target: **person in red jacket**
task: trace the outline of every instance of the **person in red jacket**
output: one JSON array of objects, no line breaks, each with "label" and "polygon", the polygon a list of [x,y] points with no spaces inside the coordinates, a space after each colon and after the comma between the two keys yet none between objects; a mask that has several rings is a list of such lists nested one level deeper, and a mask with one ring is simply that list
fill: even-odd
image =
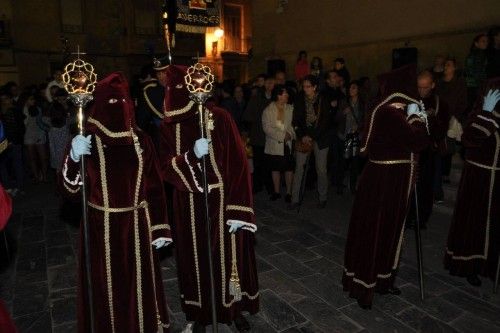
[{"label": "person in red jacket", "polygon": [[[12,210],[12,199],[0,184],[0,232],[4,229],[10,217]],[[17,333],[17,330],[12,319],[5,306],[2,300],[0,300],[0,332],[5,333]]]},{"label": "person in red jacket", "polygon": [[295,79],[298,81],[302,80],[304,77],[310,74],[310,67],[309,63],[307,59],[307,52],[303,50],[301,52],[300,50],[298,57],[295,67]]}]

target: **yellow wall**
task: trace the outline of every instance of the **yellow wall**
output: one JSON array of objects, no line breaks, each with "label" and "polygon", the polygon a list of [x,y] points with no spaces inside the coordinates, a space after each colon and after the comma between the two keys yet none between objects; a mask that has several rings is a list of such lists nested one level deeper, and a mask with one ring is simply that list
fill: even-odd
[{"label": "yellow wall", "polygon": [[435,55],[440,53],[454,55],[461,65],[468,51],[473,36],[495,24],[500,24],[500,0],[399,0],[373,1],[363,0],[337,1],[327,0],[289,0],[282,15],[276,13],[277,1],[261,0],[252,0],[253,45],[254,59],[250,67],[253,74],[265,71],[265,60],[270,57],[280,57],[286,60],[289,77],[293,76],[293,68],[299,49],[308,50],[309,60],[314,56],[322,56],[325,68],[331,68],[334,57],[344,57],[353,77],[364,75],[372,76],[391,68],[391,53],[393,48],[403,47],[406,41],[410,46],[419,48],[419,63],[421,67],[431,65]]}]

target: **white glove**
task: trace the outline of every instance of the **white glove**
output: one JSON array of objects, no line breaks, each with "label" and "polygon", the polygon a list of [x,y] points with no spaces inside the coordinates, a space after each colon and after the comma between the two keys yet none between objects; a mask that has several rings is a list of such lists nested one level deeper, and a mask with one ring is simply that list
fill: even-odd
[{"label": "white glove", "polygon": [[490,89],[487,94],[484,98],[483,106],[483,110],[487,112],[492,112],[500,99],[500,92],[498,89],[494,90]]},{"label": "white glove", "polygon": [[195,143],[193,150],[197,158],[199,158],[199,159],[208,154],[209,150],[209,143],[212,141],[204,138],[199,138]]},{"label": "white glove", "polygon": [[167,246],[171,243],[170,242],[167,238],[160,237],[152,242],[152,244],[157,250],[165,246]]},{"label": "white glove", "polygon": [[233,221],[231,225],[230,226],[229,231],[232,235],[234,233],[242,227],[243,225],[242,223],[234,222]]},{"label": "white glove", "polygon": [[71,146],[70,155],[71,159],[75,162],[79,162],[81,157],[81,155],[90,155],[91,143],[91,134],[86,137],[85,137],[81,135],[78,135],[73,138]]},{"label": "white glove", "polygon": [[407,116],[410,117],[412,115],[420,115],[421,112],[419,104],[413,103],[411,104],[409,104],[407,108]]}]

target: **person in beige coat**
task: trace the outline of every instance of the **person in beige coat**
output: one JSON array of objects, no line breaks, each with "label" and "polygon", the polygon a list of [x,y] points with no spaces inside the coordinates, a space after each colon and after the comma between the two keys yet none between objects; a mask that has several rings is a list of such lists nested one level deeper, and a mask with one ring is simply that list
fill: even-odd
[{"label": "person in beige coat", "polygon": [[263,113],[262,118],[263,129],[266,137],[264,150],[269,167],[272,172],[274,191],[270,198],[271,202],[281,198],[280,189],[281,173],[285,174],[286,191],[285,202],[291,203],[291,196],[294,166],[294,162],[292,146],[292,142],[296,137],[295,132],[292,126],[293,110],[293,106],[288,104],[288,94],[285,85],[276,85],[272,92],[272,101]]}]

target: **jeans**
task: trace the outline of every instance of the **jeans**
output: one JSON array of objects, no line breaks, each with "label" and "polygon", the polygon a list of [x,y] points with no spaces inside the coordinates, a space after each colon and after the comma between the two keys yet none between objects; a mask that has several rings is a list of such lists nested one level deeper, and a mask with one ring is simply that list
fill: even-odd
[{"label": "jeans", "polygon": [[[327,199],[328,182],[327,171],[327,159],[329,148],[319,149],[319,148],[316,142],[314,145],[314,151],[315,161],[317,176],[317,183],[319,198],[320,201],[326,201]],[[307,158],[311,153],[303,153],[297,151],[295,156],[296,162],[295,170],[292,188],[292,202],[295,203],[299,202],[302,179],[303,178],[305,165]]]}]

